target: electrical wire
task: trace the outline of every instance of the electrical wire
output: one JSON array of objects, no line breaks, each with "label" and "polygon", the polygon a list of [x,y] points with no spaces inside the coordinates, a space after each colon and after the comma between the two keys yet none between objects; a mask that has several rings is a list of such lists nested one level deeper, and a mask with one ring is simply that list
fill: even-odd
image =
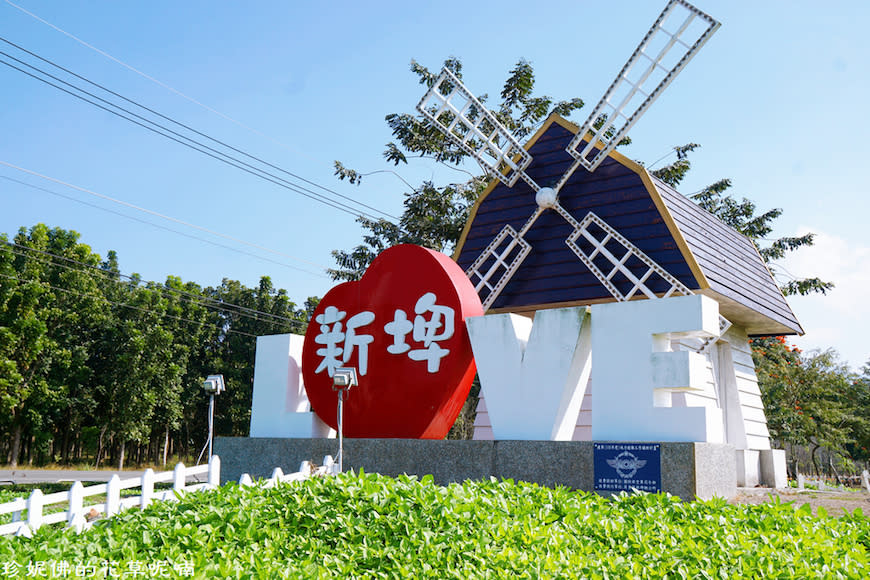
[{"label": "electrical wire", "polygon": [[6,3],[42,23],[65,35],[80,44],[115,62],[133,72],[183,98],[239,126],[271,141],[276,144],[288,150],[314,161],[318,161],[305,153],[235,119],[189,96],[167,84],[137,69],[123,61],[79,38],[18,5],[14,4],[9,0],[5,0]]},{"label": "electrical wire", "polygon": [[676,149],[673,148],[665,154],[647,166],[647,171],[651,171],[657,164],[676,152]]},{"label": "electrical wire", "polygon": [[[138,284],[144,282],[146,289],[159,291],[163,297],[175,297],[182,301],[207,309],[224,314],[235,315],[275,326],[283,327],[290,326],[298,328],[305,326],[305,322],[244,307],[235,304],[214,299],[204,296],[200,296],[150,281],[141,281],[134,277],[118,273],[117,276],[126,278]],[[35,259],[30,254],[12,249],[13,254],[51,266],[75,272],[83,272],[82,269],[58,263],[51,260],[45,261]],[[93,269],[102,276],[101,280],[109,281],[120,286],[124,284],[119,280],[115,279],[112,273],[90,265],[70,260],[71,261]],[[15,245],[20,248],[41,253],[47,253],[40,250]]]},{"label": "electrical wire", "polygon": [[[108,93],[222,146],[263,164],[360,206],[394,219],[399,218],[311,181],[208,135],[111,90],[18,45],[0,37],[2,41],[40,60]],[[7,53],[0,50],[1,54],[23,65],[88,96],[92,97],[109,106],[114,107],[144,122],[149,123],[180,138],[191,142],[207,150],[232,160],[254,171],[259,171],[283,182],[293,188],[299,188],[291,190],[313,199],[323,202],[323,196],[303,187],[276,176],[179,133],[83,89]],[[0,59],[3,64],[57,88],[65,90],[60,87],[24,71]],[[114,111],[104,109],[134,123],[138,123]],[[334,202],[353,211],[360,211],[341,202]],[[98,105],[78,95],[72,95],[92,104]],[[373,215],[365,214],[371,219],[380,219]],[[155,131],[159,134],[171,139],[168,135]],[[181,144],[191,147],[186,142]]]},{"label": "electrical wire", "polygon": [[[211,308],[215,311],[233,314],[243,317],[278,326],[294,326],[298,328],[305,327],[307,323],[291,318],[257,310],[175,288],[149,281],[142,281],[132,276],[107,271],[97,266],[46,251],[7,241],[2,243],[10,247],[13,254],[33,259],[30,252],[36,253],[67,262],[92,270],[106,280],[122,284],[113,277],[117,276],[142,283],[155,285],[149,289],[158,289],[167,297],[170,293],[180,295],[179,298],[186,298],[186,302],[206,308]],[[56,267],[79,272],[84,270],[69,265],[61,264],[50,259],[46,261],[36,260]]]},{"label": "electrical wire", "polygon": [[[289,326],[301,329],[306,323],[296,320],[291,319],[281,320],[274,320],[264,319],[259,316],[218,306],[212,304],[208,304],[178,295],[178,298],[187,302],[219,313],[239,316],[282,328]],[[81,272],[84,270],[49,261],[34,260],[41,263],[75,272]],[[155,287],[148,287],[149,290],[159,290],[165,298],[169,296],[167,290],[172,291],[168,287],[158,285]],[[111,281],[120,287],[123,283],[108,276],[102,279],[104,280]],[[26,257],[33,260],[28,254],[12,250],[13,254]],[[227,302],[225,306],[235,306],[239,308],[244,308]],[[267,313],[263,313],[264,315],[277,318],[279,317]]]},{"label": "electrical wire", "polygon": [[102,199],[169,221],[238,243],[251,247],[298,261],[304,262],[319,267],[324,266],[254,243],[250,242],[176,218],[99,193],[22,167],[0,160],[0,164],[22,172]]},{"label": "electrical wire", "polygon": [[[166,313],[160,313],[153,310],[111,300],[104,297],[100,297],[106,302],[117,306],[124,307],[159,316],[202,326],[214,326],[211,324],[192,320]],[[38,280],[28,280],[0,273],[0,277],[16,280],[22,283],[34,282],[38,284],[44,285],[54,290],[65,293],[86,297],[89,296],[84,293],[58,287],[46,283]],[[257,335],[252,334],[241,331],[228,328],[223,328],[221,331],[235,333],[257,339]]]},{"label": "electrical wire", "polygon": [[[0,175],[0,179],[6,180],[93,208],[160,229],[224,249],[252,257],[314,276],[324,278],[329,278],[326,274],[315,272],[237,248],[178,230],[130,215],[81,200],[71,196],[32,184],[4,175]],[[315,264],[299,258],[292,258],[300,261]],[[317,266],[324,270],[329,269],[325,266]]]},{"label": "electrical wire", "polygon": [[142,104],[72,71],[62,66],[0,36],[0,41],[12,46],[23,52],[32,56],[87,83],[127,102],[198,135],[278,171],[351,202],[393,219],[399,218],[326,187],[291,172],[208,135]]},{"label": "electrical wire", "polygon": [[[1,54],[58,82],[108,105],[103,105],[38,76],[0,58],[0,63],[94,106],[173,141],[238,169],[325,205],[356,217],[361,214],[377,222],[380,218],[346,204],[314,193],[291,182],[236,158],[168,128],[72,84],[0,50]],[[113,107],[128,114],[124,114],[107,107]]]}]

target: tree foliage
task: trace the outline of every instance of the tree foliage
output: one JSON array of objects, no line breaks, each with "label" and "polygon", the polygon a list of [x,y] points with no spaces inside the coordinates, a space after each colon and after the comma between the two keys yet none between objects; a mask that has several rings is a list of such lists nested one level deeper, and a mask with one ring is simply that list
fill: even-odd
[{"label": "tree foliage", "polygon": [[[429,180],[405,194],[404,210],[398,224],[383,219],[377,220],[361,217],[357,220],[364,229],[363,243],[348,251],[335,249],[332,253],[338,266],[328,272],[336,280],[357,280],[380,250],[402,243],[412,243],[449,253],[459,238],[470,208],[485,187],[488,178],[469,174],[468,181],[438,187]],[[775,263],[790,252],[813,244],[815,234],[767,240],[783,210],[776,207],[759,214],[755,203],[744,197],[740,201],[729,193],[732,183],[730,179],[721,179],[690,196],[696,203],[753,241],[775,275],[784,275]],[[532,64],[522,58],[508,74],[500,93],[500,101],[490,108],[501,123],[519,139],[527,138],[543,120],[554,112],[566,117],[583,106],[583,100],[577,97],[558,101],[549,96],[534,95],[535,78]],[[468,155],[418,114],[392,113],[385,117],[395,140],[385,145],[384,158],[395,166],[408,163],[409,158],[427,158],[444,164],[461,165]],[[691,169],[689,154],[701,146],[697,142],[674,147],[676,160],[650,173],[676,189]],[[815,277],[783,280],[781,287],[784,295],[824,293],[833,288],[833,283]],[[335,174],[341,179],[359,185],[366,174],[335,161]],[[413,60],[410,67],[421,85],[432,86],[438,75]],[[443,62],[458,78],[462,79],[462,62],[452,57]],[[489,96],[485,94],[478,97],[485,105]],[[625,138],[620,145],[631,142]]]},{"label": "tree foliage", "polygon": [[[790,252],[814,244],[814,234],[810,233],[797,237],[781,237],[768,242],[768,237],[774,230],[773,222],[782,215],[782,209],[776,208],[757,214],[756,204],[745,197],[739,201],[727,192],[732,186],[731,179],[723,178],[690,196],[697,204],[717,217],[721,221],[739,232],[753,241],[757,247],[761,256],[775,275],[781,273],[775,262]],[[688,155],[700,146],[694,142],[674,148],[677,160],[661,168],[651,171],[651,173],[675,189],[683,180],[691,168],[691,164]],[[782,283],[781,289],[785,295],[820,293],[825,294],[834,287],[833,283],[824,281],[817,277],[798,279],[790,279]]]},{"label": "tree foliage", "polygon": [[116,254],[110,251],[104,261],[79,239],[78,233],[39,224],[27,230],[22,228],[12,240],[0,234],[0,448],[8,463],[92,460],[98,464],[109,459],[121,468],[130,456],[139,462],[165,462],[170,453],[193,457],[205,440],[207,396],[200,386],[207,375],[217,373],[225,376],[228,391],[216,400],[216,433],[227,435],[246,435],[249,426],[256,335],[303,331],[317,299],[299,308],[265,276],[255,289],[226,278],[218,288],[204,288],[171,275],[163,284],[142,282],[138,276],[122,279]]},{"label": "tree foliage", "polygon": [[[357,280],[379,251],[400,243],[412,243],[447,253],[451,252],[460,236],[471,207],[486,186],[486,176],[475,176],[469,173],[469,178],[463,182],[437,186],[429,180],[405,194],[404,211],[398,224],[361,217],[357,220],[364,228],[363,243],[348,251],[336,250],[332,253],[338,266],[328,272],[335,280]],[[553,97],[534,94],[535,81],[533,67],[528,61],[520,60],[509,73],[500,93],[500,101],[491,108],[496,117],[518,138],[527,138],[553,111],[566,117],[584,105],[580,98],[557,101]],[[395,140],[385,145],[384,158],[395,166],[406,164],[413,158],[424,158],[447,164],[461,165],[468,155],[418,115],[403,113],[391,113],[385,117]],[[420,84],[431,87],[438,75],[413,60],[410,69],[418,78]],[[336,175],[358,185],[365,175],[336,161]],[[457,58],[450,58],[443,64],[462,79],[462,64]],[[488,95],[479,95],[479,100],[486,103]]]},{"label": "tree foliage", "polygon": [[789,345],[784,336],[753,340],[753,357],[766,410],[768,427],[772,438],[780,443],[808,448],[815,473],[820,473],[825,466],[820,464],[818,451],[823,450],[847,460],[866,461],[870,456],[867,451],[870,428],[870,394],[866,370],[862,380],[845,365],[839,362],[836,353],[830,350],[805,354],[796,347]]},{"label": "tree foliage", "polygon": [[[404,210],[398,225],[383,219],[378,221],[362,217],[358,219],[364,230],[363,243],[348,251],[336,250],[332,253],[338,266],[329,272],[335,280],[357,280],[379,252],[398,243],[413,243],[449,253],[458,240],[471,207],[486,185],[486,176],[469,176],[465,183],[440,186],[428,181],[405,194]],[[753,241],[772,272],[779,273],[775,263],[789,252],[813,244],[813,234],[796,237],[783,237],[767,242],[775,221],[782,213],[781,209],[771,209],[759,214],[755,203],[745,198],[738,200],[730,194],[731,180],[721,179],[691,196],[696,203]],[[548,96],[536,96],[534,92],[534,70],[529,62],[521,59],[509,73],[500,93],[500,101],[489,108],[518,139],[529,137],[540,122],[554,112],[566,117],[583,106],[581,98],[558,101]],[[385,117],[395,140],[386,146],[383,157],[395,166],[408,163],[410,158],[421,157],[447,164],[462,164],[467,155],[420,116],[406,113],[393,113]],[[691,169],[690,154],[700,146],[695,142],[674,148],[676,160],[650,173],[676,189]],[[781,287],[784,294],[826,293],[834,285],[816,277],[784,281]],[[438,75],[413,60],[410,68],[421,84],[431,87]],[[335,161],[336,175],[358,185],[366,175]],[[462,65],[457,58],[450,58],[443,64],[462,79]],[[467,405],[459,422],[467,427],[473,415],[473,405]],[[478,98],[485,103],[489,97],[484,94]],[[464,426],[456,431],[469,431]]]}]

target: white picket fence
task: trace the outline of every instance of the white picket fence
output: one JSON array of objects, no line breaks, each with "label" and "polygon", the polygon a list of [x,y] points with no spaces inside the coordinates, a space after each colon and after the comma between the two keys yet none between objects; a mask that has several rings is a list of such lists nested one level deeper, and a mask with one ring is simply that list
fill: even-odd
[{"label": "white picket fence", "polygon": [[[180,463],[171,471],[156,473],[148,468],[141,477],[122,479],[115,473],[107,483],[85,486],[79,481],[74,482],[68,491],[49,494],[43,494],[41,490],[35,489],[28,498],[20,498],[0,505],[0,516],[12,513],[12,523],[0,524],[0,535],[31,536],[33,532],[43,525],[62,523],[80,532],[92,526],[94,520],[100,517],[110,517],[125,509],[138,506],[142,510],[154,501],[173,501],[177,499],[177,494],[214,488],[220,486],[220,458],[214,455],[207,465],[187,467]],[[286,474],[279,468],[275,468],[270,478],[256,482],[247,474],[243,474],[239,480],[239,485],[254,485],[258,483],[266,487],[272,487],[278,482],[300,481],[312,476],[335,474],[338,467],[331,456],[325,456],[322,466],[316,467],[307,461],[303,461],[298,472]],[[140,495],[121,497],[121,489],[141,488]],[[45,507],[67,504],[65,510],[45,514]],[[172,489],[155,491],[153,485],[172,481]],[[188,484],[187,477],[207,475],[206,481]],[[86,503],[87,498],[105,495],[105,501],[100,503]],[[22,519],[22,514],[26,510],[27,519]]]},{"label": "white picket fence", "polygon": [[[323,464],[319,466],[314,465],[308,461],[303,461],[300,465],[299,471],[287,474],[284,474],[280,467],[276,467],[269,478],[264,480],[259,480],[259,484],[267,488],[273,487],[277,482],[284,482],[301,481],[313,476],[333,475],[338,473],[338,465],[330,454],[323,457]],[[249,474],[245,473],[239,479],[238,484],[245,486],[250,486],[258,483],[253,480]]]},{"label": "white picket fence", "polygon": [[[837,487],[828,485],[823,478],[818,478],[808,477],[798,472],[797,477],[797,487],[798,491],[822,491],[837,490]],[[860,485],[865,491],[870,492],[870,472],[864,470],[860,477]],[[859,477],[850,476],[848,479],[852,480],[853,486],[857,481]],[[808,489],[807,486],[812,486],[812,489]]]}]

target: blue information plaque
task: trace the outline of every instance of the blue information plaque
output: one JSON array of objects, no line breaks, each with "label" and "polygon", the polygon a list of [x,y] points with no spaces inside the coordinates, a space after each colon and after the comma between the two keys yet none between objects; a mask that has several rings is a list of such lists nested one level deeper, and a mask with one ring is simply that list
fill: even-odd
[{"label": "blue information plaque", "polygon": [[594,443],[593,457],[594,473],[594,490],[615,492],[636,490],[653,493],[661,491],[661,455],[659,443]]}]

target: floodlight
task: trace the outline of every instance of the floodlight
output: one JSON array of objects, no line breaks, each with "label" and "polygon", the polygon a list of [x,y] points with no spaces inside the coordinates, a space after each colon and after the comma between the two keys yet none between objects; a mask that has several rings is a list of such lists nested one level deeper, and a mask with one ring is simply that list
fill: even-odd
[{"label": "floodlight", "polygon": [[358,384],[357,373],[356,369],[351,367],[340,367],[335,369],[333,377],[333,390],[338,390],[349,389]]},{"label": "floodlight", "polygon": [[343,471],[343,413],[344,399],[347,399],[349,389],[358,384],[357,368],[349,367],[337,367],[333,374],[333,390],[337,392],[338,403],[337,412],[337,428],[339,441],[338,464],[339,473]]},{"label": "floodlight", "polygon": [[212,448],[214,433],[214,397],[226,390],[224,379],[222,374],[216,374],[214,375],[209,375],[201,385],[205,392],[209,394],[208,421],[208,437],[207,442],[196,463],[198,463],[206,449],[208,449],[208,456],[210,461],[212,454]]},{"label": "floodlight", "polygon": [[218,374],[219,375],[209,375],[206,380],[202,384],[202,388],[208,393],[215,395],[219,394],[226,390],[224,379],[222,375]]}]

